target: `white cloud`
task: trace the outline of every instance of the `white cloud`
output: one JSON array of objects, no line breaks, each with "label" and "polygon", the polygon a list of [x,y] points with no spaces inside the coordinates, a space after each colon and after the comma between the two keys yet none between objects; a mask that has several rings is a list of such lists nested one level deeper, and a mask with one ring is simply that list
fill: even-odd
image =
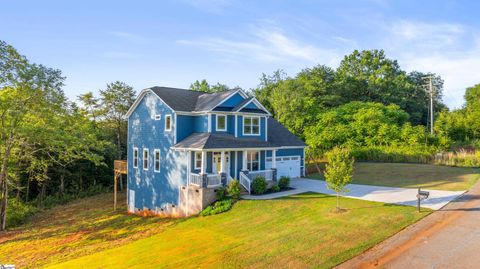
[{"label": "white cloud", "polygon": [[194,46],[211,51],[219,53],[224,57],[236,62],[239,58],[244,59],[248,59],[255,62],[273,63],[293,61],[298,60],[310,64],[316,64],[320,63],[333,64],[337,62],[340,56],[335,49],[327,49],[314,46],[286,34],[280,29],[276,27],[267,28],[255,27],[254,29],[243,35],[243,39],[208,38],[199,40],[178,40],[179,44]]},{"label": "white cloud", "polygon": [[433,72],[441,75],[444,80],[444,101],[450,108],[459,108],[463,103],[463,96],[466,88],[478,83],[480,83],[480,66],[480,44],[478,34],[463,25],[443,22],[437,23],[429,23],[417,21],[407,21],[404,20],[391,23],[384,29],[386,34],[380,43],[390,57],[398,60],[402,68],[408,71],[417,70],[423,72]]}]

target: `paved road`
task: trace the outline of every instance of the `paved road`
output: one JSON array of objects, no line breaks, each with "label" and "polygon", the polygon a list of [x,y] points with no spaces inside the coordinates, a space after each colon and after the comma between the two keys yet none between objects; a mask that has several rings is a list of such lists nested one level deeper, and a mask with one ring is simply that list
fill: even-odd
[{"label": "paved road", "polygon": [[342,264],[337,268],[454,268],[480,268],[480,181],[467,193],[440,210],[435,212],[366,252]]},{"label": "paved road", "polygon": [[[354,184],[349,184],[346,188],[350,191],[344,196],[351,198],[373,201],[396,204],[415,206],[417,205],[416,196],[418,189],[401,188],[385,187]],[[292,179],[291,186],[296,189],[290,191],[258,196],[243,196],[244,199],[271,199],[280,197],[309,191],[328,194],[336,194],[327,187],[324,181],[308,179]],[[465,191],[448,191],[426,190],[430,192],[430,197],[422,203],[422,207],[438,210],[451,201],[463,194]]]}]

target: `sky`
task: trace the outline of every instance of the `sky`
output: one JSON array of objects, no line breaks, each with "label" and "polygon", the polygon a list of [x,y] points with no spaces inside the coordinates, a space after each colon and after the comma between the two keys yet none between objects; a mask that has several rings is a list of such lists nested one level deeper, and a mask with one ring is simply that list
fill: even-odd
[{"label": "sky", "polygon": [[451,108],[462,107],[465,89],[480,82],[480,1],[411,1],[407,0],[317,1],[180,0],[176,1],[49,1],[0,0],[0,39],[11,45],[33,62],[60,69],[66,77],[65,93],[73,100],[82,93],[104,89],[107,83],[118,80],[126,82],[138,91],[153,86],[188,88],[193,81],[204,79],[213,84],[218,82],[247,89],[256,87],[262,74],[270,74],[281,68],[291,77],[301,70],[321,64],[336,68],[344,56],[354,50],[383,49],[388,57],[397,60],[404,71],[436,72],[445,80],[443,101]]}]

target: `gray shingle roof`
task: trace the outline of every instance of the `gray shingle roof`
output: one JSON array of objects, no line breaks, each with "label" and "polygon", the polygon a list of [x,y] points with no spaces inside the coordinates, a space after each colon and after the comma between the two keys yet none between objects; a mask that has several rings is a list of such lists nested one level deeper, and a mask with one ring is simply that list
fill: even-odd
[{"label": "gray shingle roof", "polygon": [[293,134],[273,118],[268,118],[268,142],[254,138],[237,138],[230,134],[218,133],[194,133],[173,146],[177,148],[206,149],[235,148],[267,148],[287,146],[292,147],[303,147],[307,145],[304,142]]},{"label": "gray shingle roof", "polygon": [[176,88],[162,87],[154,87],[149,88],[164,101],[169,106],[174,110],[179,111],[193,112],[194,111],[204,111],[212,109],[228,96],[237,90],[237,89],[214,93],[208,93],[190,90],[180,89]]},{"label": "gray shingle roof", "polygon": [[307,145],[299,138],[292,133],[275,119],[270,117],[269,116],[268,121],[268,141],[274,144],[281,146],[296,146],[303,147]]},{"label": "gray shingle roof", "polygon": [[216,133],[194,133],[189,136],[174,146],[176,148],[208,149],[233,148],[270,148],[277,146],[269,142],[257,139],[251,138],[237,138],[230,134]]}]

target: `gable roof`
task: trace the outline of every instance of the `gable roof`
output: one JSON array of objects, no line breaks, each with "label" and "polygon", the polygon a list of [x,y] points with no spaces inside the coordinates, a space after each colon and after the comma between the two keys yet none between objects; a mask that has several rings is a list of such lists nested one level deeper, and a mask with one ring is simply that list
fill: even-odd
[{"label": "gable roof", "polygon": [[299,138],[292,133],[285,127],[274,118],[269,117],[267,120],[268,124],[268,141],[272,143],[280,146],[295,147],[306,147],[306,144]]},{"label": "gable roof", "polygon": [[[127,117],[131,114],[145,94],[152,92],[160,98],[168,107],[174,111],[187,112],[205,112],[213,110],[238,92],[244,99],[251,100],[256,98],[249,98],[240,88],[220,92],[208,93],[198,91],[175,88],[155,86],[144,90],[140,93],[136,100],[127,113]],[[258,110],[252,111],[242,111],[245,112],[251,112],[255,113],[270,114],[265,108],[265,111]],[[218,109],[221,111],[235,112],[237,111],[228,109]],[[243,100],[241,103],[245,104]],[[263,106],[259,105],[264,109]]]}]

